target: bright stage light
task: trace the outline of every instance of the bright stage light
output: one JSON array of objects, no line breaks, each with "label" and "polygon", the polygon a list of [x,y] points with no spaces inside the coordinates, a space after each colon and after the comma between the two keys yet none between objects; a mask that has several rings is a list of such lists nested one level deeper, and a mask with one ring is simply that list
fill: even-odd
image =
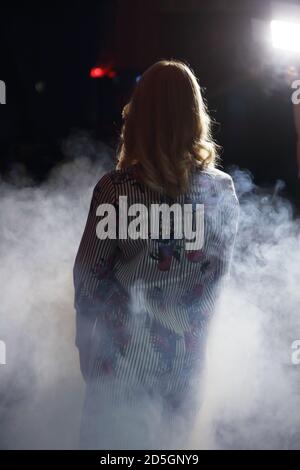
[{"label": "bright stage light", "polygon": [[300,23],[285,22],[287,21],[272,20],[271,23],[271,27],[272,41],[273,47],[279,49],[294,52],[300,52]]},{"label": "bright stage light", "polygon": [[93,67],[90,71],[90,77],[93,78],[100,78],[104,77],[115,78],[117,75],[116,71],[109,66],[105,66],[107,67]]},{"label": "bright stage light", "polygon": [[100,67],[95,67],[90,70],[90,77],[93,78],[101,78],[105,76],[106,74],[106,70]]}]

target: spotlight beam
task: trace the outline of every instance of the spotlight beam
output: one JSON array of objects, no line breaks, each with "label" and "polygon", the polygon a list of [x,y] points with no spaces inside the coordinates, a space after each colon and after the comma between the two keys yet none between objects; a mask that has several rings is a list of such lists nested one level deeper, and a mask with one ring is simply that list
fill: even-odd
[{"label": "spotlight beam", "polygon": [[272,20],[270,26],[271,26],[272,44],[274,48],[292,52],[296,52],[300,53],[300,23],[295,23],[284,21]]}]

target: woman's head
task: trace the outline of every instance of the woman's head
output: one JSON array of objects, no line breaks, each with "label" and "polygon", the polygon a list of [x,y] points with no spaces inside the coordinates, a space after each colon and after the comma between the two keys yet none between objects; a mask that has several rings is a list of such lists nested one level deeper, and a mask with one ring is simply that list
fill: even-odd
[{"label": "woman's head", "polygon": [[214,165],[216,153],[214,143],[211,138],[210,129],[210,122],[197,80],[190,68],[182,62],[171,60],[164,60],[154,64],[143,74],[136,87],[130,101],[125,107],[123,113],[124,123],[122,131],[119,157],[118,168],[124,168],[132,164],[139,163],[139,173],[146,184],[155,190],[164,191],[172,197],[184,192],[187,187],[191,169],[196,166],[203,168]]}]

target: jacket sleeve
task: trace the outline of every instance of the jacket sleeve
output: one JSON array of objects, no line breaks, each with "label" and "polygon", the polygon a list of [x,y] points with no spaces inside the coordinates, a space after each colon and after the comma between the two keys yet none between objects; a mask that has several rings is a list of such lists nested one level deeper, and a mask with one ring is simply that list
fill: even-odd
[{"label": "jacket sleeve", "polygon": [[[101,219],[97,214],[97,210],[101,204],[111,204],[114,208],[116,204],[115,195],[115,190],[109,174],[103,176],[94,189],[90,205],[88,216],[83,234],[76,257],[73,272],[74,289],[75,291],[74,306],[76,311],[76,338],[75,343],[78,348],[85,348],[89,342],[99,309],[99,290],[105,289],[105,285],[100,278],[104,279],[113,268],[113,263],[114,257],[117,247],[117,242],[116,238],[99,238],[96,231],[97,225]],[[110,219],[111,224],[116,225],[116,220]],[[106,211],[103,215],[107,215]]]},{"label": "jacket sleeve", "polygon": [[238,228],[239,218],[239,203],[232,178],[228,174],[227,177],[222,183],[221,200],[222,207],[221,214],[221,219],[222,233],[220,250],[219,255],[219,259],[220,263],[219,268],[220,269],[219,273],[221,276],[229,274],[233,253]]}]

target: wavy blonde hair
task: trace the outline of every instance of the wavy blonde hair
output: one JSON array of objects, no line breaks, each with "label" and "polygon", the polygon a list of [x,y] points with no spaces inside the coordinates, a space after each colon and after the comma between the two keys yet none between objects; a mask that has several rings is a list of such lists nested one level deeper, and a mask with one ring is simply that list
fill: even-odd
[{"label": "wavy blonde hair", "polygon": [[154,190],[165,193],[172,197],[176,197],[187,190],[191,170],[195,167],[204,168],[215,165],[216,155],[216,146],[211,136],[211,122],[201,92],[197,79],[191,69],[185,64],[176,60],[162,60],[151,66],[142,76],[138,82],[129,103],[124,107],[123,114],[124,121],[121,134],[117,168],[122,169],[132,165],[138,165],[138,173],[144,183]]}]

